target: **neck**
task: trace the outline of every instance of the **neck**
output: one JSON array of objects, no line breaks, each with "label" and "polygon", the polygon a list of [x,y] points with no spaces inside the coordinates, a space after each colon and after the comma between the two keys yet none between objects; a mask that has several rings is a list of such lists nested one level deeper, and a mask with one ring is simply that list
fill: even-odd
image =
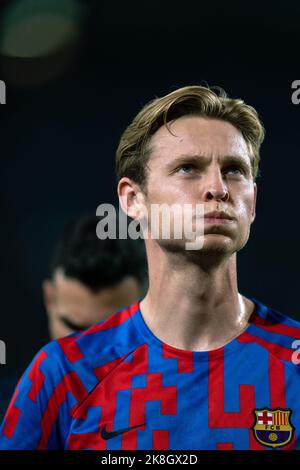
[{"label": "neck", "polygon": [[195,351],[206,351],[218,348],[223,346],[241,333],[248,325],[248,321],[255,307],[252,302],[238,293],[236,267],[236,253],[225,259],[212,260],[212,256],[204,253],[196,261],[185,254],[165,252],[156,244],[154,256],[148,256],[149,282],[149,289],[145,297],[140,304],[141,312],[146,323],[155,336],[165,343],[180,349]]}]

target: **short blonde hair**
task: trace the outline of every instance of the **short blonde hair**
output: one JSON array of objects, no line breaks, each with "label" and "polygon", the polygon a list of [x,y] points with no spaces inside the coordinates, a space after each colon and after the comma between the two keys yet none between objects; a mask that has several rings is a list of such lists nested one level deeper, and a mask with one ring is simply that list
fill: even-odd
[{"label": "short blonde hair", "polygon": [[[242,133],[250,153],[253,179],[257,178],[259,172],[260,152],[260,147],[264,139],[265,131],[263,125],[258,116],[257,111],[242,100],[229,98],[223,88],[195,85],[180,88],[162,97],[154,99],[145,105],[125,130],[122,135],[116,153],[116,170],[118,179],[127,176],[140,185],[142,189],[146,190],[147,163],[151,153],[149,143],[152,136],[161,126],[165,125],[171,133],[167,123],[186,115],[196,115],[220,119],[228,122],[235,126]],[[218,89],[218,94],[212,89]]]}]

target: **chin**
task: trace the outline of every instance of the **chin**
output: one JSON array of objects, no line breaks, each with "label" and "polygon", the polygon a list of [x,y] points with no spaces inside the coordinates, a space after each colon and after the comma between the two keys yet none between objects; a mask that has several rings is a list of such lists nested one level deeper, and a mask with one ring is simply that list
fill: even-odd
[{"label": "chin", "polygon": [[203,247],[199,250],[198,250],[200,254],[203,253],[213,253],[226,254],[230,254],[234,251],[235,251],[230,243],[220,243],[216,242],[212,243],[213,242],[207,243],[205,242]]},{"label": "chin", "polygon": [[197,257],[201,256],[201,254],[210,252],[213,253],[230,253],[232,250],[232,245],[229,240],[225,241],[215,240],[204,241],[202,248],[188,249],[186,248],[186,244],[192,243],[195,244],[195,241],[187,240],[160,240],[158,244],[165,251],[171,253],[186,254],[190,257],[196,256]]},{"label": "chin", "polygon": [[227,254],[232,254],[237,252],[241,250],[246,244],[248,239],[247,237],[243,237],[236,239],[226,236],[219,234],[212,234],[214,235],[209,234],[204,236],[204,244],[200,252],[206,253],[211,252]]}]

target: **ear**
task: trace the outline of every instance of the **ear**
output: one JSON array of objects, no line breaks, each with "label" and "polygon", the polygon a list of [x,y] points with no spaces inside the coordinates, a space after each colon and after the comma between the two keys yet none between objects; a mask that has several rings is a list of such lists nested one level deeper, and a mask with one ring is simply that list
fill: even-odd
[{"label": "ear", "polygon": [[49,316],[55,304],[55,289],[53,283],[50,279],[48,279],[43,281],[42,286],[43,295],[45,307]]},{"label": "ear", "polygon": [[252,214],[251,223],[253,223],[255,219],[256,215],[256,210],[257,194],[257,185],[254,181],[254,188],[253,203]]},{"label": "ear", "polygon": [[132,219],[139,220],[143,217],[145,200],[143,192],[141,190],[139,185],[135,183],[128,177],[124,177],[119,181],[117,190],[119,198],[120,205],[125,214]]}]

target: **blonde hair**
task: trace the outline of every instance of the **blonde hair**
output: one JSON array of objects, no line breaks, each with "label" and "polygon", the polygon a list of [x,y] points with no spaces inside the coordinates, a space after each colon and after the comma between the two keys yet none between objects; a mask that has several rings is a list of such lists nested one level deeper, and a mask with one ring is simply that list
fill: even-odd
[{"label": "blonde hair", "polygon": [[[180,88],[162,97],[154,99],[145,105],[125,130],[122,135],[116,153],[116,170],[118,179],[127,176],[137,183],[145,190],[147,175],[146,169],[151,150],[149,144],[151,136],[164,124],[171,133],[167,123],[186,115],[196,115],[224,120],[232,124],[242,133],[250,153],[253,180],[258,176],[260,157],[260,147],[264,139],[265,131],[262,123],[259,118],[257,111],[242,100],[229,98],[223,88],[195,85]],[[212,88],[218,89],[218,95]]]}]

